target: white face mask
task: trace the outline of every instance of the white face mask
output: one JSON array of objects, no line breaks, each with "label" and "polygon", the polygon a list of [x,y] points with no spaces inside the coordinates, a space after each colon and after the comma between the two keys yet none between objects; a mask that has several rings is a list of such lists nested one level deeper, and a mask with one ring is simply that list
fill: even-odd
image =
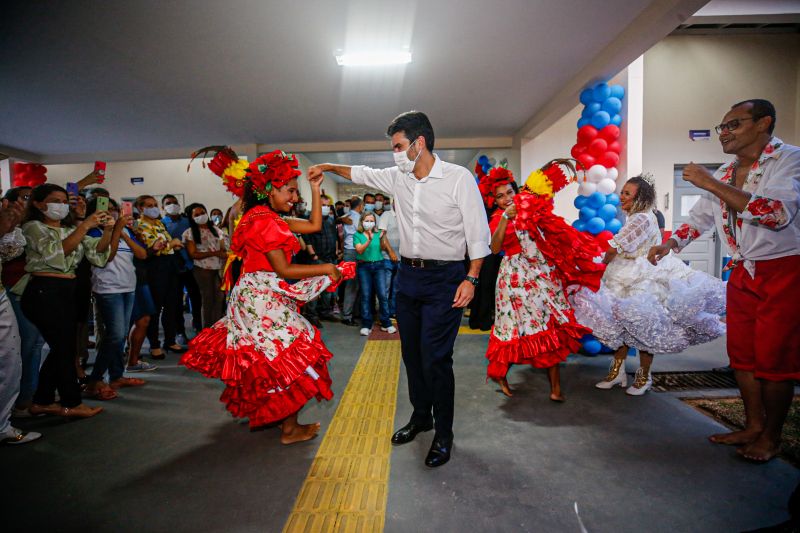
[{"label": "white face mask", "polygon": [[148,217],[152,219],[158,219],[160,216],[160,211],[158,207],[148,207],[143,210],[143,215]]},{"label": "white face mask", "polygon": [[375,224],[375,222],[371,221],[366,221],[362,223],[365,230],[370,230],[374,228]]},{"label": "white face mask", "polygon": [[49,219],[53,221],[60,221],[64,219],[69,213],[69,204],[61,203],[47,203],[47,209],[43,212],[45,216]]},{"label": "white face mask", "polygon": [[323,217],[326,217],[330,215],[330,206],[322,206],[321,209],[321,213]]},{"label": "white face mask", "polygon": [[214,224],[218,225],[220,224],[222,219],[221,218],[219,215],[214,215],[212,218]]},{"label": "white face mask", "polygon": [[169,215],[175,215],[179,214],[181,209],[179,204],[170,204],[165,206],[164,211]]},{"label": "white face mask", "polygon": [[193,218],[196,224],[200,225],[204,225],[208,222],[209,218],[207,214],[204,214]]},{"label": "white face mask", "polygon": [[[393,153],[394,162],[400,171],[407,174],[413,172],[416,162],[421,154],[421,151],[417,153],[417,155],[413,161],[408,158],[407,149],[406,151],[394,152]],[[416,143],[416,139],[409,147],[409,149]]]},{"label": "white face mask", "polygon": [[375,204],[364,204],[365,211],[368,212],[373,212],[376,208]]},{"label": "white face mask", "polygon": [[374,205],[375,205],[375,210],[377,210],[379,211],[383,209],[383,202],[379,201],[376,201]]},{"label": "white face mask", "polygon": [[382,209],[385,211],[391,211],[392,208],[390,204],[388,204]]}]

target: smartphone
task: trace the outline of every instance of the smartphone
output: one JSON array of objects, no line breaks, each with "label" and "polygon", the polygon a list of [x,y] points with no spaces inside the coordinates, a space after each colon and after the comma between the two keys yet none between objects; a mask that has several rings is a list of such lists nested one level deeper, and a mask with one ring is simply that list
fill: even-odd
[{"label": "smartphone", "polygon": [[69,182],[66,184],[66,188],[68,195],[78,196],[79,194],[79,188],[77,183],[75,182]]},{"label": "smartphone", "polygon": [[108,197],[104,197],[100,196],[102,197],[97,197],[96,207],[96,211],[108,211],[109,202],[109,198]]},{"label": "smartphone", "polygon": [[106,167],[106,162],[102,161],[95,161],[94,168],[94,172],[97,173],[100,177],[98,181],[99,183],[103,183],[105,177]]},{"label": "smartphone", "polygon": [[121,215],[124,216],[133,217],[133,203],[129,201],[123,201],[121,204]]}]

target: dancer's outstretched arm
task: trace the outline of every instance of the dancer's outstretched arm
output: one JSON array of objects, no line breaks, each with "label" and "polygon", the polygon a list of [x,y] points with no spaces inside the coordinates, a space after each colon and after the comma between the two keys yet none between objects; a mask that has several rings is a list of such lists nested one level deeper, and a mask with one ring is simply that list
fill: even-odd
[{"label": "dancer's outstretched arm", "polygon": [[335,282],[341,277],[341,273],[335,265],[329,263],[316,265],[308,265],[292,264],[288,263],[284,254],[283,250],[270,250],[266,255],[275,273],[282,278],[287,279],[301,279],[319,276],[331,276]]},{"label": "dancer's outstretched arm", "polygon": [[307,234],[319,232],[322,228],[321,201],[321,185],[324,177],[322,173],[312,177],[309,172],[308,180],[311,186],[312,194],[312,211],[309,220],[294,218],[287,219],[290,230],[295,233]]}]

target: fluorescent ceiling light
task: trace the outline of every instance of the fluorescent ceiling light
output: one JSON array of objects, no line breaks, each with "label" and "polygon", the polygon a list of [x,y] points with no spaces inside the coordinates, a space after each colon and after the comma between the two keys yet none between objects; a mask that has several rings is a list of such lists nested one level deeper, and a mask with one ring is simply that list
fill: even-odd
[{"label": "fluorescent ceiling light", "polygon": [[336,54],[336,61],[339,66],[372,66],[391,65],[406,64],[412,61],[411,53],[408,51],[400,51],[398,52],[358,52],[348,53],[350,52]]}]

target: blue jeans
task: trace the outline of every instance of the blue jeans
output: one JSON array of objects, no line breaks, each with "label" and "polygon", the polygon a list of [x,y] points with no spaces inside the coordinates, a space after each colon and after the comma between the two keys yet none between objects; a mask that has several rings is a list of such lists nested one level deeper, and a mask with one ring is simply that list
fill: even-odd
[{"label": "blue jeans", "polygon": [[20,386],[20,391],[16,401],[17,405],[24,406],[30,403],[37,388],[42,352],[45,341],[36,326],[27,319],[21,309],[21,296],[7,292],[13,310],[17,320],[21,341],[22,376]]},{"label": "blue jeans", "polygon": [[97,351],[97,356],[90,379],[96,381],[102,380],[107,370],[111,381],[121,378],[124,372],[125,364],[124,346],[129,330],[129,326],[136,292],[127,293],[105,294],[93,294],[99,311],[100,319],[104,325],[105,329],[102,341]]},{"label": "blue jeans", "polygon": [[381,327],[387,327],[391,326],[387,298],[385,268],[382,260],[373,262],[359,262],[357,266],[357,274],[361,296],[361,314],[362,328],[372,329],[373,319],[371,305],[373,293],[377,295],[379,304],[380,320]]},{"label": "blue jeans", "polygon": [[396,306],[397,290],[398,286],[396,282],[396,278],[399,262],[394,262],[390,260],[386,259],[384,263],[386,282],[387,299],[388,303],[389,315],[392,316],[396,314]]}]

